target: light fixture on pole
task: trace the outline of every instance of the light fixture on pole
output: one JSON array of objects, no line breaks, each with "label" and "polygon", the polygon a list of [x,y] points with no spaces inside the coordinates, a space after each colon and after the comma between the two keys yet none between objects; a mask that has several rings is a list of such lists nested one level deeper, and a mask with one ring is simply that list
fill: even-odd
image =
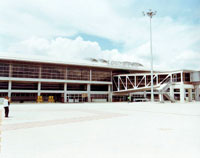
[{"label": "light fixture on pole", "polygon": [[154,15],[156,15],[157,12],[155,11],[153,12],[150,8],[149,11],[145,12],[143,12],[144,17],[146,15],[150,17],[150,45],[151,59],[151,102],[154,102],[154,96],[153,85],[154,87],[153,80],[153,60],[152,45],[152,33],[151,24],[151,20]]}]

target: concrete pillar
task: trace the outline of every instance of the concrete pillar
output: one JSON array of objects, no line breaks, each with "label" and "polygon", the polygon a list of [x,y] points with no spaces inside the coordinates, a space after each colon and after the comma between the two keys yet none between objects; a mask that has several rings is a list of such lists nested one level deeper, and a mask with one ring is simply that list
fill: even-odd
[{"label": "concrete pillar", "polygon": [[38,82],[38,96],[42,95],[41,94],[41,82]]},{"label": "concrete pillar", "polygon": [[183,86],[183,84],[180,88],[180,102],[183,103],[186,101],[184,99],[185,95],[185,90]]},{"label": "concrete pillar", "polygon": [[92,81],[92,70],[90,68],[90,81]]},{"label": "concrete pillar", "polygon": [[108,85],[108,102],[112,102],[112,92],[111,85]]},{"label": "concrete pillar", "polygon": [[171,85],[170,88],[170,97],[174,99],[174,89]]},{"label": "concrete pillar", "polygon": [[195,101],[200,101],[199,94],[200,94],[199,89],[199,85],[195,85]]},{"label": "concrete pillar", "polygon": [[91,91],[91,85],[89,84],[87,84],[87,90],[88,98],[88,102],[91,102],[91,94],[89,93],[91,93],[90,89]]},{"label": "concrete pillar", "polygon": [[144,98],[148,97],[147,96],[146,91],[144,91]]},{"label": "concrete pillar", "polygon": [[183,83],[183,72],[181,72],[181,83]]},{"label": "concrete pillar", "polygon": [[[8,82],[8,96],[11,100],[12,98],[11,99],[12,91],[11,93],[12,90],[12,82],[10,79]],[[11,80],[12,76],[12,64],[9,64],[9,77]],[[0,139],[1,141],[1,137]],[[1,116],[0,115],[0,117],[1,117]],[[1,128],[1,127],[0,126],[0,128]],[[1,131],[0,130],[0,132],[1,132]]]},{"label": "concrete pillar", "polygon": [[137,84],[136,77],[136,76],[134,76],[134,85],[136,88],[136,82]]},{"label": "concrete pillar", "polygon": [[132,102],[132,93],[129,93],[130,101],[128,98],[128,101]]},{"label": "concrete pillar", "polygon": [[125,85],[125,89],[126,91],[128,87],[127,84],[127,75],[126,77],[126,81]]},{"label": "concrete pillar", "polygon": [[170,82],[172,83],[173,82],[172,75],[171,73],[170,75]]},{"label": "concrete pillar", "polygon": [[8,97],[11,98],[11,94],[12,86],[12,81],[9,81],[8,86]]},{"label": "concrete pillar", "polygon": [[120,80],[118,75],[118,85],[117,89],[119,92],[120,88]]},{"label": "concrete pillar", "polygon": [[192,88],[188,89],[188,101],[191,102],[192,102],[192,89],[190,89]]},{"label": "concrete pillar", "polygon": [[67,83],[64,83],[64,103],[68,102],[67,101],[67,95],[66,97],[67,93]]},{"label": "concrete pillar", "polygon": [[164,102],[163,94],[161,92],[159,95],[159,99],[161,103],[165,103]]},{"label": "concrete pillar", "polygon": [[65,74],[64,79],[67,80],[68,79],[67,75],[68,71],[68,68],[65,68]]}]

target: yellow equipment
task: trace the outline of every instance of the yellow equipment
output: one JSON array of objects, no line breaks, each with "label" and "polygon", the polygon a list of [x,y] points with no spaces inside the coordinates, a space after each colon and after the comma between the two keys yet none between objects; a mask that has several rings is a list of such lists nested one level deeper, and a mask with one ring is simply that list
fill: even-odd
[{"label": "yellow equipment", "polygon": [[52,103],[55,102],[54,97],[55,96],[49,96],[48,101],[48,102]]},{"label": "yellow equipment", "polygon": [[43,101],[43,97],[42,96],[38,96],[37,99],[37,103],[42,103]]}]

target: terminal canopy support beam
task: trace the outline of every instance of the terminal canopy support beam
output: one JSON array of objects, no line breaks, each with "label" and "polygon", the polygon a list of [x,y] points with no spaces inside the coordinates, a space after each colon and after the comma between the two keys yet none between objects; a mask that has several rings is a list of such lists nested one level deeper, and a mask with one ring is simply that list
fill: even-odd
[{"label": "terminal canopy support beam", "polygon": [[12,81],[9,81],[8,86],[8,97],[11,98],[11,93],[12,85]]},{"label": "terminal canopy support beam", "polygon": [[42,95],[41,94],[41,82],[38,82],[38,96]]},{"label": "terminal canopy support beam", "polygon": [[199,85],[195,85],[195,101],[200,101],[199,94],[200,94],[199,89]]},{"label": "terminal canopy support beam", "polygon": [[88,102],[91,102],[91,92],[90,94],[91,89],[91,85],[89,84],[87,84],[87,88],[88,98]]},{"label": "terminal canopy support beam", "polygon": [[192,88],[188,89],[188,101],[191,102],[192,102],[192,89],[190,89]]},{"label": "terminal canopy support beam", "polygon": [[180,102],[183,103],[185,102],[185,98],[184,100],[185,94],[185,90],[183,84],[180,88]]},{"label": "terminal canopy support beam", "polygon": [[68,102],[67,101],[67,83],[64,83],[64,103]]}]

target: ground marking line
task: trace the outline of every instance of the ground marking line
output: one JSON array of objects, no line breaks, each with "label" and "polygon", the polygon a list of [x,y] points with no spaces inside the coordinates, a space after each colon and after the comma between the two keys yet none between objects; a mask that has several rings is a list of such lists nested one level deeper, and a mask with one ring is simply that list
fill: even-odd
[{"label": "ground marking line", "polygon": [[5,131],[15,130],[24,129],[40,127],[44,127],[49,126],[59,125],[71,123],[75,123],[82,122],[91,121],[95,120],[108,119],[116,117],[128,116],[127,115],[121,114],[108,114],[106,115],[100,115],[84,117],[80,117],[64,119],[53,120],[43,121],[32,122],[20,123],[4,125],[3,126],[2,130]]}]

